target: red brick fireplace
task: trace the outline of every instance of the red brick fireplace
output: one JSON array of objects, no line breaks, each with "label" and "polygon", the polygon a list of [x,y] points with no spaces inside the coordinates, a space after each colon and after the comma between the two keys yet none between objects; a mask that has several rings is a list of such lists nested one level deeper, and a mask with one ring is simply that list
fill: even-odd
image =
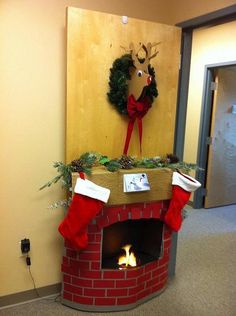
[{"label": "red brick fireplace", "polygon": [[[163,215],[166,211],[170,200],[161,200],[144,203],[135,203],[104,207],[101,211],[88,226],[88,235],[89,241],[88,246],[84,251],[78,252],[72,248],[68,242],[65,243],[65,252],[63,258],[62,268],[63,278],[63,294],[62,303],[76,309],[88,311],[112,311],[127,310],[132,308],[149,299],[158,295],[165,289],[168,278],[168,268],[171,240],[171,232],[161,221]],[[159,249],[150,252],[153,254],[144,262],[140,261],[136,267],[130,267],[121,270],[114,266],[108,267],[103,267],[104,235],[105,229],[111,227],[116,223],[124,223],[128,221],[131,226],[133,222],[143,221],[138,229],[142,226],[150,225],[146,223],[151,220],[151,226],[158,224],[156,231],[160,228],[159,236],[161,236]],[[113,242],[122,244],[123,240]],[[141,234],[146,235],[145,231],[141,231]],[[107,243],[112,245],[112,240]],[[111,238],[111,232],[107,235]]]}]

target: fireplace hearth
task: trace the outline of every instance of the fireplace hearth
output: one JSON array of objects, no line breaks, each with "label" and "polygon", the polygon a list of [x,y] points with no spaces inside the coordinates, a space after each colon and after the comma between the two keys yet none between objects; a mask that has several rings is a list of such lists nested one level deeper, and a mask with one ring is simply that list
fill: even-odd
[{"label": "fireplace hearth", "polygon": [[[104,207],[88,227],[88,234],[89,242],[88,246],[84,251],[78,252],[67,242],[65,242],[65,252],[63,258],[62,268],[63,278],[63,294],[62,303],[73,308],[86,311],[115,311],[128,310],[153,297],[158,295],[165,289],[168,279],[168,269],[171,241],[171,232],[161,220],[167,209],[169,204],[169,200],[163,200],[146,203],[125,204],[121,205]],[[132,244],[130,251],[133,251],[137,259],[137,265],[134,267],[120,267],[118,264],[118,257],[126,252],[121,248],[127,244]]]},{"label": "fireplace hearth", "polygon": [[163,228],[163,222],[157,219],[141,219],[137,220],[129,220],[115,223],[103,229],[102,248],[102,268],[107,269],[119,269],[120,267],[118,263],[119,256],[126,256],[126,251],[122,248],[126,245],[130,245],[130,252],[133,252],[137,261],[137,266],[141,266],[153,261],[159,259],[161,252]]}]

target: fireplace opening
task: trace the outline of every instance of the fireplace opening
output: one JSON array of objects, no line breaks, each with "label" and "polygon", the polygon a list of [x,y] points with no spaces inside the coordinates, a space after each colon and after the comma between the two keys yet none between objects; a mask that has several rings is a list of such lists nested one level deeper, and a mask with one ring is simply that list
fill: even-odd
[{"label": "fireplace opening", "polygon": [[102,269],[115,269],[128,268],[133,266],[128,263],[120,265],[118,262],[120,257],[135,256],[136,260],[136,265],[140,266],[158,259],[161,256],[162,248],[163,222],[157,219],[142,219],[138,220],[129,220],[122,222],[118,222],[103,229],[102,252]]}]

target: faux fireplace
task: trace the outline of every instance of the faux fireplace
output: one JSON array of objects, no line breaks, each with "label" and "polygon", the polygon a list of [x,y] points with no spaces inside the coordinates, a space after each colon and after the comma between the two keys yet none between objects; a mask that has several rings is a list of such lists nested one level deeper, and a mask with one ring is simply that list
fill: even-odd
[{"label": "faux fireplace", "polygon": [[[171,170],[148,170],[148,175],[151,188],[150,192],[123,193],[121,188],[120,194],[117,195],[118,184],[122,179],[123,172],[112,174],[100,170],[91,177],[93,182],[110,188],[112,192],[108,203],[88,226],[88,247],[79,253],[66,241],[62,265],[63,281],[63,294],[62,303],[76,309],[88,311],[111,311],[128,310],[149,299],[158,295],[165,289],[168,279],[168,269],[171,241],[171,232],[161,220],[168,207],[171,194]],[[118,264],[119,257],[125,257],[132,252],[136,259],[136,265],[132,266],[127,263]],[[104,182],[108,176],[113,178],[105,186]],[[131,245],[128,251],[123,248],[127,245]],[[159,193],[151,192],[157,190],[161,186]],[[157,197],[154,201],[153,193]],[[139,199],[143,199],[142,203]]]},{"label": "faux fireplace", "polygon": [[[153,218],[149,219],[129,220],[115,223],[103,229],[102,240],[102,252],[101,256],[102,260],[102,269],[119,269],[128,268],[132,266],[128,261],[131,254],[133,254],[135,263],[133,266],[141,266],[156,260],[161,256],[161,252],[163,228],[163,222],[157,219]],[[123,257],[123,264],[118,262]],[[126,249],[126,244],[129,247]]]}]

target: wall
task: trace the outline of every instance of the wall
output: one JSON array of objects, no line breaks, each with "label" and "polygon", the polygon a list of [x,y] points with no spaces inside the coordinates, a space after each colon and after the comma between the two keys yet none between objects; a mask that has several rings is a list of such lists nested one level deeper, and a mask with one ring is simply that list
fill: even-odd
[{"label": "wall", "polygon": [[[2,168],[0,180],[1,189],[0,252],[0,296],[27,290],[32,288],[32,282],[23,259],[19,258],[20,252],[18,242],[25,237],[30,237],[32,245],[32,271],[37,287],[44,286],[60,282],[61,276],[60,272],[61,250],[62,241],[57,231],[57,227],[63,216],[63,211],[57,210],[48,210],[47,206],[53,201],[63,197],[59,187],[55,187],[50,190],[38,191],[39,187],[55,175],[52,165],[53,161],[64,160],[65,100],[65,6],[75,6],[122,15],[126,15],[169,24],[173,24],[189,17],[175,16],[181,8],[175,8],[170,12],[168,1],[148,1],[148,7],[146,1],[131,1],[90,0],[86,1],[72,0],[43,0],[39,1],[25,0],[1,0],[0,5],[0,108],[2,121],[0,129],[1,145],[0,164]],[[230,1],[224,1],[224,5],[228,5]],[[200,5],[202,10],[206,3]]]},{"label": "wall", "polygon": [[200,119],[202,100],[204,73],[205,65],[232,61],[236,61],[236,21],[235,21],[221,25],[194,30],[193,41],[190,74],[189,91],[187,111],[187,118],[184,151],[184,161],[196,162]]},{"label": "wall", "polygon": [[47,7],[38,2],[26,1],[1,1],[0,34],[1,47],[0,60],[1,85],[0,101],[2,122],[1,127],[1,156],[0,161],[2,168],[0,179],[1,183],[0,258],[0,295],[5,295],[16,292],[32,289],[32,282],[24,261],[20,256],[20,247],[18,243],[24,237],[30,238],[32,247],[31,255],[32,263],[32,271],[37,287],[59,282],[60,277],[59,265],[61,250],[61,240],[57,232],[57,226],[63,215],[62,211],[46,209],[51,202],[61,198],[61,190],[54,188],[52,190],[39,192],[39,187],[55,175],[51,166],[53,161],[64,160],[64,92],[65,52],[64,48],[65,38],[63,29],[64,25],[64,12],[62,7],[55,11],[55,2]]}]

